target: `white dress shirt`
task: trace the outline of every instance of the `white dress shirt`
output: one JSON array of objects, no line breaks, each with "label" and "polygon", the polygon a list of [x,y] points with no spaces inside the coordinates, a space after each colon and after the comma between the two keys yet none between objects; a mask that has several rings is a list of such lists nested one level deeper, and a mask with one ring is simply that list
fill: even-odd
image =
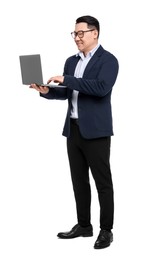
[{"label": "white dress shirt", "polygon": [[[83,76],[84,71],[88,63],[92,57],[93,55],[99,47],[101,45],[99,44],[86,55],[88,56],[84,56],[83,52],[79,52],[76,56],[80,56],[80,60],[78,62],[74,73],[74,77],[78,78],[82,78]],[[78,100],[78,96],[79,92],[75,90],[73,90],[72,97],[72,108],[70,117],[73,118],[77,119],[78,117],[78,108],[77,104]]]}]

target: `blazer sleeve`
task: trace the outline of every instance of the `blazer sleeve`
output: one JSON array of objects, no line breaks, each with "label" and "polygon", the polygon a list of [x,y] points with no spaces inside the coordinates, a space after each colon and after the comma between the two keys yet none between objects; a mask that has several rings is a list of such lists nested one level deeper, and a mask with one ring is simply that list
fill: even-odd
[{"label": "blazer sleeve", "polygon": [[50,88],[48,93],[46,94],[44,94],[40,93],[40,96],[45,98],[48,99],[64,100],[68,99],[67,98],[67,89],[63,88],[61,88],[61,85],[60,87],[52,88]]},{"label": "blazer sleeve", "polygon": [[64,82],[65,86],[66,84],[69,89],[76,90],[80,92],[88,95],[92,95],[100,97],[107,95],[107,93],[111,91],[114,84],[116,80],[119,68],[118,61],[115,56],[109,53],[110,54],[106,53],[108,54],[104,55],[106,57],[102,57],[94,63],[91,69],[91,74],[90,71],[85,73],[84,74],[83,78],[77,78],[73,76],[67,75],[65,75]]}]

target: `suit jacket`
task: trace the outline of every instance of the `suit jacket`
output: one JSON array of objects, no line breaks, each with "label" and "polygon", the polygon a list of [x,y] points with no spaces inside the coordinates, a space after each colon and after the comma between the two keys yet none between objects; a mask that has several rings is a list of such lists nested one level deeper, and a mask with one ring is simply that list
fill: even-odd
[{"label": "suit jacket", "polygon": [[56,99],[63,100],[68,99],[68,109],[64,126],[63,133],[64,136],[69,137],[70,135],[70,113],[72,105],[71,101],[73,89],[79,91],[78,100],[78,119],[80,131],[83,137],[87,139],[91,139],[113,135],[112,115],[111,102],[111,97],[112,89],[117,77],[119,67],[118,62],[115,56],[109,52],[103,49],[101,45],[94,54],[88,63],[86,67],[82,78],[75,78],[74,73],[76,66],[80,58],[79,56],[74,55],[68,58],[65,63],[64,68],[64,80],[63,85],[67,86],[67,88],[61,88],[61,86],[54,89],[50,89],[49,93],[45,95],[41,94],[40,95],[48,99]]}]

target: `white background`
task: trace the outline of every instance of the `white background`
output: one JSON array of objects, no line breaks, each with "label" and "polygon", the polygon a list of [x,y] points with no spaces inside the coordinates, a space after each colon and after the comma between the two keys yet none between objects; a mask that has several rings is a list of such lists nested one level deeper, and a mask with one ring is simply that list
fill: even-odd
[{"label": "white background", "polygon": [[[144,236],[145,230],[144,221],[145,217],[144,202],[145,195],[144,186],[144,176],[145,172],[144,161],[145,134],[144,117],[144,81],[144,48],[145,44],[144,29],[144,13],[143,0],[134,1],[96,0],[71,2],[55,0],[49,2],[44,0],[38,1],[29,0],[13,1],[8,0],[1,3],[0,14],[0,89],[0,219],[0,260],[14,260],[79,259],[89,260],[100,259],[144,259]],[[112,141],[111,163],[115,194],[115,206],[114,241],[110,247],[100,251],[94,250],[93,246],[99,231],[99,208],[96,190],[91,175],[92,193],[92,223],[94,227],[94,237],[88,238],[79,238],[67,241],[57,239],[57,232],[70,230],[77,222],[76,218],[75,205],[69,171],[66,149],[66,139],[61,135],[67,107],[67,101],[49,101],[39,97],[38,93],[21,84],[21,79],[19,61],[19,55],[41,53],[45,82],[51,76],[62,74],[64,62],[68,56],[75,54],[77,50],[70,33],[74,28],[76,18],[87,14],[97,17],[101,24],[100,42],[104,48],[113,53],[119,59],[120,69],[117,81],[115,85],[112,98],[114,129],[115,134]]]}]

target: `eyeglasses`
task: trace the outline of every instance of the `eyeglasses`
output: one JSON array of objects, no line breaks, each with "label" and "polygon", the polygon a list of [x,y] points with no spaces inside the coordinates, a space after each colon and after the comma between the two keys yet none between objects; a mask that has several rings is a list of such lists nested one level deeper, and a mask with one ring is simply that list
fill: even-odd
[{"label": "eyeglasses", "polygon": [[91,30],[87,30],[85,31],[81,30],[77,32],[73,31],[75,32],[71,32],[71,34],[74,40],[78,35],[79,38],[83,38],[84,37],[84,33],[96,30],[94,29],[89,29]]}]

